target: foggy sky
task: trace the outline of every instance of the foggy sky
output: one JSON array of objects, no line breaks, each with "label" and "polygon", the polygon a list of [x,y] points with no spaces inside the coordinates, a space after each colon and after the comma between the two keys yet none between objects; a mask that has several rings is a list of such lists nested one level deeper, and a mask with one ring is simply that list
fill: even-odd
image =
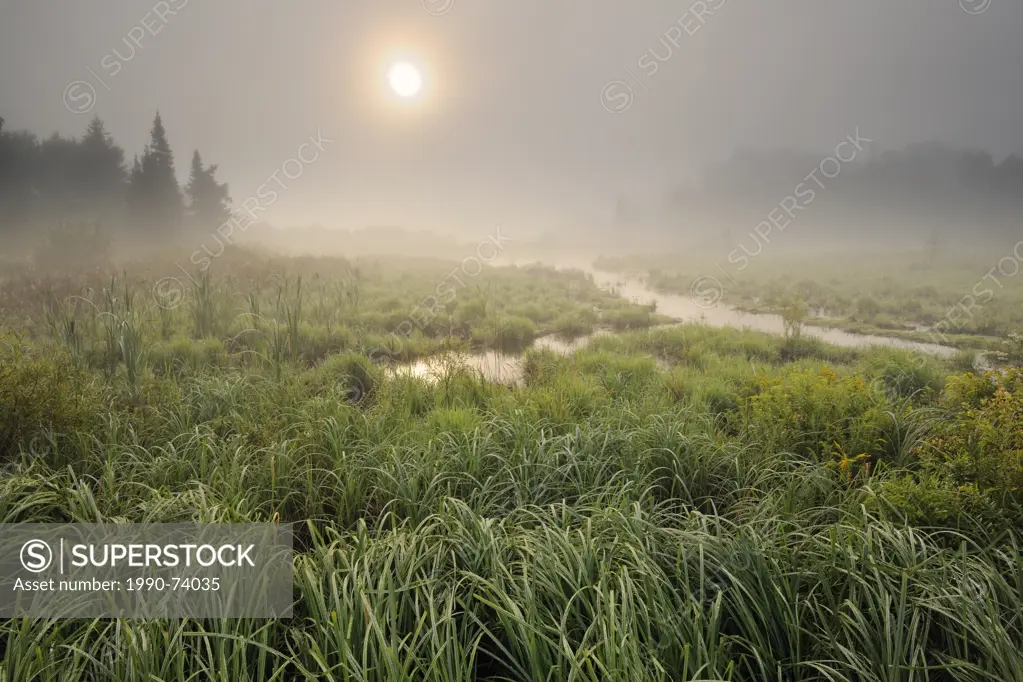
[{"label": "foggy sky", "polygon": [[[496,224],[532,232],[582,217],[609,218],[618,195],[651,202],[742,148],[830,149],[857,127],[882,150],[933,140],[990,151],[996,159],[1023,151],[1023,5],[1019,0],[963,0],[971,15],[955,0],[705,0],[714,15],[694,20],[691,0],[423,0],[168,0],[159,19],[155,0],[0,0],[0,113],[9,128],[79,136],[96,113],[129,156],[142,152],[157,108],[163,116],[182,182],[193,148],[219,168],[237,203],[249,196],[317,131],[333,141],[263,216],[276,225],[313,223],[356,228],[377,223],[475,234]],[[402,104],[386,92],[384,72],[395,58],[408,58],[423,68],[427,84],[418,102]],[[95,107],[78,115],[65,106],[66,88],[78,80],[96,89]],[[635,97],[623,113],[608,113],[602,91],[611,80],[629,84]],[[663,57],[672,52],[651,77],[639,64],[649,49]],[[137,47],[126,36],[146,30]],[[670,29],[678,47],[661,40]]]}]

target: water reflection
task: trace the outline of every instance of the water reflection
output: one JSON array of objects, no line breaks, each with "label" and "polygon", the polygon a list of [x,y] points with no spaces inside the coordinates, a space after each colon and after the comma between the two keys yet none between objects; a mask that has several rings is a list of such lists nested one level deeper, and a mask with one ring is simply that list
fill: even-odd
[{"label": "water reflection", "polygon": [[[464,353],[449,353],[395,366],[392,372],[424,378],[431,381],[436,380],[455,367],[461,367],[478,372],[489,381],[507,384],[520,384],[522,377],[522,354],[510,354],[492,350],[478,352]],[[592,334],[568,339],[553,334],[536,339],[530,347],[549,350],[562,355],[569,355],[588,344],[593,338],[610,334],[608,331],[600,330]]]}]

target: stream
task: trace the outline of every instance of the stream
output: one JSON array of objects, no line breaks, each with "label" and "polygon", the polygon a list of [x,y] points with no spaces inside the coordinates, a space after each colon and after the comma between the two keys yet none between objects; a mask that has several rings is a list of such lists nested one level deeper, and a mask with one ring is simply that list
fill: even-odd
[{"label": "stream", "polygon": [[[656,303],[658,313],[686,322],[693,322],[715,327],[730,327],[742,330],[748,329],[780,335],[784,333],[783,318],[777,314],[744,312],[721,302],[709,306],[688,296],[656,292],[639,280],[622,274],[599,271],[584,262],[556,264],[557,269],[577,269],[592,275],[597,285],[606,290],[614,290],[622,297],[640,304]],[[911,341],[879,335],[860,334],[803,324],[802,334],[839,346],[850,347],[884,346],[910,350],[945,357],[956,354],[957,349],[939,344]],[[457,356],[456,362],[478,371],[489,380],[501,383],[518,383],[521,379],[521,355],[489,350]],[[552,334],[537,338],[530,347],[568,355],[588,344],[591,338],[612,333],[603,330],[569,341]],[[433,379],[443,373],[453,359],[442,355],[396,366],[393,371]],[[494,265],[536,265],[536,260],[495,261]]]},{"label": "stream", "polygon": [[[624,279],[618,275],[587,270],[593,274],[596,282],[604,288],[614,285],[622,297],[641,303],[657,302],[657,313],[677,318],[685,322],[697,322],[711,326],[754,330],[780,335],[784,333],[783,318],[778,314],[745,312],[720,302],[707,308],[688,296],[655,292],[636,279]],[[835,345],[849,347],[885,346],[910,350],[946,357],[953,355],[957,352],[956,348],[933,343],[913,341],[879,335],[851,333],[838,329],[819,327],[803,324],[801,335],[814,337]]]}]

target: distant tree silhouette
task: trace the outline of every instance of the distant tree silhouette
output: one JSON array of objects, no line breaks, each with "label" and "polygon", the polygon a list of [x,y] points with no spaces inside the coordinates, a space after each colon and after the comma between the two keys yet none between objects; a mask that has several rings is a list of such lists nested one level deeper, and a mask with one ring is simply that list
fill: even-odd
[{"label": "distant tree silhouette", "polygon": [[[93,117],[80,139],[54,134],[42,141],[32,132],[11,130],[0,117],[0,233],[41,237],[49,229],[69,224],[100,223],[108,234],[127,231],[148,237],[169,238],[184,227],[186,214],[183,194],[176,177],[173,154],[161,116],[157,113],[153,122],[149,144],[135,157],[130,170],[125,167],[125,152],[112,138],[102,120]],[[216,181],[216,165],[205,166],[198,156],[199,166],[189,183],[189,223],[216,227],[229,217],[227,186]]]},{"label": "distant tree silhouette", "polygon": [[[956,149],[940,143],[919,143],[897,150],[859,154],[853,162],[841,165],[840,175],[830,176],[820,169],[825,154],[782,149],[739,152],[724,162],[706,168],[697,191],[682,187],[674,194],[668,218],[684,220],[681,231],[694,240],[707,239],[706,224],[712,221],[744,230],[782,214],[778,202],[795,198],[798,209],[791,219],[814,228],[814,234],[869,234],[873,237],[917,235],[922,244],[933,231],[941,235],[1005,237],[1018,225],[1023,211],[1023,158],[1012,154],[999,163],[986,151]],[[781,229],[774,229],[770,239],[775,239]]]},{"label": "distant tree silhouette", "polygon": [[230,219],[230,201],[228,184],[217,182],[215,175],[218,165],[204,166],[200,153],[197,149],[193,155],[189,180],[184,191],[189,201],[189,212],[190,224],[196,229],[214,229]]},{"label": "distant tree silhouette", "polygon": [[160,114],[156,113],[151,132],[151,140],[144,150],[141,161],[137,160],[130,176],[129,184],[131,219],[137,223],[136,229],[162,238],[171,236],[182,227],[184,214],[183,197],[176,178],[173,153],[168,142]]},{"label": "distant tree silhouette", "polygon": [[126,173],[124,165],[125,155],[123,150],[113,142],[102,121],[97,117],[91,121],[79,145],[78,162],[76,169],[77,183],[83,195],[87,214],[83,218],[109,223],[118,220],[125,201],[126,183]]},{"label": "distant tree silhouette", "polygon": [[78,175],[79,143],[73,138],[65,138],[55,133],[38,146],[38,162],[35,189],[38,194],[40,218],[47,224],[65,220],[74,215],[83,207],[82,189],[77,185]]},{"label": "distant tree silhouette", "polygon": [[39,202],[36,188],[39,160],[39,147],[36,135],[23,131],[6,131],[0,123],[0,230],[11,232],[29,225],[33,219]]}]

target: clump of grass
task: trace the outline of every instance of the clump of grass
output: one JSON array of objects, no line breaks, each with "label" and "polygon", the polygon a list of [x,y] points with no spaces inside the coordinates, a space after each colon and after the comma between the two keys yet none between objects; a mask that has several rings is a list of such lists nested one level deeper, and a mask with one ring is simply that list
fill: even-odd
[{"label": "clump of grass", "polygon": [[552,324],[552,328],[554,332],[568,339],[572,339],[593,333],[595,322],[597,321],[596,316],[592,311],[580,310],[572,313],[564,314],[555,319]]},{"label": "clump of grass", "polygon": [[491,332],[493,337],[491,345],[506,352],[521,351],[533,342],[535,331],[533,324],[527,319],[519,317],[507,317],[495,321]]},{"label": "clump of grass", "polygon": [[147,354],[143,339],[142,321],[137,313],[129,309],[123,318],[117,321],[118,325],[117,343],[121,361],[125,369],[126,378],[130,399],[135,403],[140,402],[141,384],[141,378],[147,362]]},{"label": "clump of grass", "polygon": [[199,270],[194,281],[194,285],[191,289],[191,298],[190,302],[194,333],[197,338],[205,338],[216,334],[218,318],[217,296],[212,279],[212,272],[207,268]]},{"label": "clump of grass", "polygon": [[665,374],[662,379],[662,383],[665,392],[671,399],[674,403],[682,403],[687,396],[688,388],[688,379],[683,372],[676,370],[672,372]]},{"label": "clump of grass", "polygon": [[357,353],[349,352],[329,357],[322,363],[306,375],[307,385],[318,391],[337,391],[353,404],[359,404],[372,399],[381,381],[379,368],[375,367],[369,359]]},{"label": "clump of grass", "polygon": [[543,351],[531,350],[523,355],[522,366],[522,378],[527,386],[536,386],[543,385],[553,380],[559,371],[560,361],[559,356],[553,352],[548,350]]},{"label": "clump of grass", "polygon": [[288,279],[284,278],[278,286],[276,301],[276,319],[284,318],[284,326],[285,344],[283,348],[284,354],[290,359],[297,358],[300,346],[300,328],[302,317],[303,294],[302,289],[302,279],[300,275],[296,280],[293,291]]},{"label": "clump of grass", "polygon": [[75,366],[79,369],[83,367],[86,353],[86,332],[80,321],[79,310],[79,304],[82,299],[74,297],[64,302],[58,301],[51,291],[43,308],[44,318],[52,336],[56,340],[66,349]]}]

